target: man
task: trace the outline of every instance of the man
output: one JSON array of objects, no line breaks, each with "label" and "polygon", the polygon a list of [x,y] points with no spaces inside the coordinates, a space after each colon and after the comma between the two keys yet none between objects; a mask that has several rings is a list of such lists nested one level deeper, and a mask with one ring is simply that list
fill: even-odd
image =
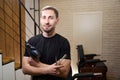
[{"label": "man", "polygon": [[[59,19],[59,14],[56,8],[49,6],[45,6],[47,7],[42,8],[41,13],[40,23],[41,23],[42,34],[40,34],[29,39],[28,42],[29,43],[33,46],[39,51],[40,55],[39,61],[37,61],[30,57],[30,55],[28,51],[26,50],[24,55],[23,58],[22,67],[23,73],[28,74],[32,76],[32,80],[69,80],[67,79],[71,77],[71,66],[70,68],[71,63],[70,50],[70,45],[67,39],[60,35],[55,32],[56,24],[58,23]],[[65,55],[67,56],[63,59],[60,59]]]}]

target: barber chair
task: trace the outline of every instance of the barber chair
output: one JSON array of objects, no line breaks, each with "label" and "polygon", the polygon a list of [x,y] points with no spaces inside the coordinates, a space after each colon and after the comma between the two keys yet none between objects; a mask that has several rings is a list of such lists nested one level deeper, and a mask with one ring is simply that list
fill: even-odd
[{"label": "barber chair", "polygon": [[[83,47],[82,45],[77,45],[78,57],[79,62],[78,63],[78,72],[81,73],[90,73],[88,72],[93,73],[102,73],[102,75],[100,76],[91,77],[93,78],[90,80],[107,80],[106,76],[107,68],[105,64],[103,63],[107,61],[106,60],[94,59],[94,57],[98,55],[94,54],[90,54],[86,56],[85,56],[84,52]],[[87,80],[89,79],[84,79]]]}]

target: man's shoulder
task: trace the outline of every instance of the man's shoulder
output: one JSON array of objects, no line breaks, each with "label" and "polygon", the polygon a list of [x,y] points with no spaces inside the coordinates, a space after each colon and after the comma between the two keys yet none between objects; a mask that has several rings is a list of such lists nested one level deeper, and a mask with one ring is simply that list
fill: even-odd
[{"label": "man's shoulder", "polygon": [[63,43],[69,43],[69,40],[65,37],[59,34],[57,34],[58,38],[57,37],[58,41],[59,41]]},{"label": "man's shoulder", "polygon": [[41,34],[37,34],[39,35],[33,36],[27,41],[31,43],[34,42],[39,41],[41,39],[42,35]]},{"label": "man's shoulder", "polygon": [[58,37],[64,40],[67,40],[67,38],[62,35],[58,34],[56,34]]},{"label": "man's shoulder", "polygon": [[37,39],[43,36],[40,34],[33,36],[29,39]]}]

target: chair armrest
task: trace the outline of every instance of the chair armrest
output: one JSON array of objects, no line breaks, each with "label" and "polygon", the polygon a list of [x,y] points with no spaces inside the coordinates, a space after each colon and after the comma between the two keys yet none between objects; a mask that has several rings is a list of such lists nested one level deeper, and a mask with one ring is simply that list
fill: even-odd
[{"label": "chair armrest", "polygon": [[86,60],[82,62],[81,60],[78,64],[78,67],[83,67],[88,66],[86,67],[91,67],[95,66],[98,62],[105,62],[106,60],[94,59],[90,59],[92,60]]},{"label": "chair armrest", "polygon": [[85,56],[85,59],[92,59],[96,56],[101,56],[97,54],[92,53],[94,54],[87,54],[83,55]]},{"label": "chair armrest", "polygon": [[95,67],[97,63],[104,62],[106,62],[106,60],[94,59],[90,60],[85,60],[85,65],[91,67],[89,66],[94,67]]},{"label": "chair armrest", "polygon": [[90,60],[85,60],[85,63],[95,63],[102,62],[106,62],[106,60],[94,59]]},{"label": "chair armrest", "polygon": [[74,80],[76,78],[83,78],[90,77],[99,76],[103,74],[101,73],[78,73],[73,75],[72,80]]}]

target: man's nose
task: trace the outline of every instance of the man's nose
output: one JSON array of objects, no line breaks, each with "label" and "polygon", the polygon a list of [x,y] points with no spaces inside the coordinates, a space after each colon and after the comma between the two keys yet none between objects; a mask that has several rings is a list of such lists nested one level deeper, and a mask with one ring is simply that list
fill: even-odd
[{"label": "man's nose", "polygon": [[49,23],[49,19],[45,19],[45,23],[48,24]]}]

